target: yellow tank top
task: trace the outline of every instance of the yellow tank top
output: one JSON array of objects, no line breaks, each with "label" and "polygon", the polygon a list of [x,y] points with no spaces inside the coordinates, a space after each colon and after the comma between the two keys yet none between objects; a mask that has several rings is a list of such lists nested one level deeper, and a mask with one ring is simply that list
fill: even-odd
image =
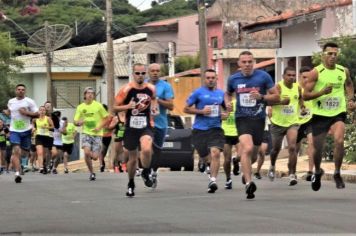
[{"label": "yellow tank top", "polygon": [[299,110],[299,87],[298,83],[293,83],[292,87],[291,89],[285,86],[283,80],[278,83],[281,89],[281,100],[284,98],[288,97],[290,99],[290,103],[287,105],[276,105],[272,106],[272,113],[271,122],[276,125],[284,127],[288,127],[295,124],[298,124],[299,120],[298,112]]},{"label": "yellow tank top", "polygon": [[36,119],[36,135],[47,136],[51,136],[51,132],[49,130],[49,126],[48,117],[46,116],[42,119],[40,118]]},{"label": "yellow tank top", "polygon": [[224,135],[227,136],[237,136],[237,130],[235,122],[235,114],[236,106],[236,102],[235,98],[232,102],[233,110],[234,111],[230,112],[229,116],[226,120],[222,120],[222,128],[224,131]]},{"label": "yellow tank top", "polygon": [[329,117],[335,116],[343,112],[346,112],[346,100],[345,91],[344,87],[346,79],[346,75],[345,68],[340,65],[336,65],[335,69],[328,69],[322,64],[321,64],[315,68],[318,72],[319,75],[313,91],[318,92],[328,85],[332,85],[332,92],[329,94],[321,96],[313,100],[313,114]]}]

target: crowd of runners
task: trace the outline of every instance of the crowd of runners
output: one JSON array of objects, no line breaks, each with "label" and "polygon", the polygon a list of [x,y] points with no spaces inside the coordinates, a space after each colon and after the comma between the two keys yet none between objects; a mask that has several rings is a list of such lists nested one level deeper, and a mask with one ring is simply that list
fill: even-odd
[{"label": "crowd of runners", "polygon": [[[268,177],[272,182],[275,178],[276,161],[285,139],[287,144],[289,159],[288,166],[290,187],[299,183],[296,173],[297,161],[301,146],[302,140],[306,139],[309,164],[306,181],[311,181],[312,190],[316,191],[320,190],[323,172],[321,162],[326,136],[331,135],[334,140],[335,181],[337,189],[346,188],[340,172],[344,151],[345,119],[348,111],[356,109],[353,84],[348,69],[336,63],[339,50],[336,43],[325,43],[322,53],[322,63],[314,68],[300,67],[298,80],[296,68],[286,67],[283,72],[283,79],[275,84],[273,79],[266,71],[254,69],[254,58],[252,53],[248,51],[241,52],[238,59],[239,70],[227,79],[226,91],[217,88],[217,75],[215,70],[209,69],[204,72],[205,81],[201,87],[192,92],[186,101],[184,112],[195,116],[192,131],[192,143],[199,156],[199,171],[209,173],[208,194],[218,191],[217,179],[220,167],[220,157],[224,156],[223,168],[226,179],[224,189],[232,189],[232,175],[242,174],[242,180],[248,200],[254,198],[257,187],[253,179],[262,179],[260,171],[266,154],[270,153],[270,167],[268,171]],[[61,116],[61,111],[53,111],[50,101],[38,107],[33,100],[26,96],[26,87],[23,83],[16,86],[16,97],[9,100],[0,121],[0,174],[13,170],[15,174],[15,183],[21,183],[23,172],[30,170],[45,174],[51,173],[56,174],[59,163],[63,161],[64,173],[69,174],[68,161],[72,152],[78,127],[81,127],[81,146],[89,173],[89,181],[95,181],[96,175],[92,161],[100,160],[100,172],[105,172],[106,164],[105,157],[108,152],[110,144],[114,145],[114,169],[124,171],[128,173],[127,196],[132,198],[135,194],[135,178],[138,166],[142,167],[141,176],[146,187],[157,188],[158,176],[157,171],[162,148],[168,130],[167,112],[174,109],[174,95],[171,85],[160,78],[160,64],[152,64],[147,67],[142,64],[135,64],[132,69],[133,80],[121,88],[117,93],[114,104],[111,109],[95,100],[95,90],[88,86],[84,91],[84,102],[78,105],[73,119]],[[257,161],[257,170],[253,174],[251,165]]]}]

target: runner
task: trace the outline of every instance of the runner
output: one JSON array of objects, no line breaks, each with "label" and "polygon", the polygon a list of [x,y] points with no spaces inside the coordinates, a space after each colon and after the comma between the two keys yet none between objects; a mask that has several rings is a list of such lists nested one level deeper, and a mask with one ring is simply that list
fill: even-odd
[{"label": "runner", "polygon": [[30,149],[31,143],[31,130],[32,132],[31,118],[38,116],[38,108],[33,100],[25,96],[26,90],[26,86],[23,84],[18,84],[15,91],[16,97],[9,100],[8,103],[8,108],[10,112],[11,116],[10,131],[10,137],[9,139],[12,146],[12,155],[11,157],[12,167],[16,170],[15,175],[15,182],[19,184],[22,180],[20,175],[21,167],[20,162],[21,154],[25,154]]},{"label": "runner", "polygon": [[153,120],[151,115],[158,115],[155,87],[151,84],[144,82],[144,77],[146,74],[146,66],[138,63],[133,66],[133,81],[121,88],[116,96],[115,101],[114,110],[115,112],[126,111],[126,125],[123,139],[124,143],[124,147],[129,151],[129,159],[127,164],[129,181],[128,184],[128,190],[125,196],[132,197],[136,194],[134,193],[135,185],[134,179],[138,160],[138,148],[140,148],[140,157],[143,170],[141,174],[144,184],[148,187],[152,187],[153,183],[150,177],[150,168],[152,151],[153,133],[152,129],[153,125]]},{"label": "runner", "polygon": [[[114,127],[110,127],[110,124],[113,119],[114,116],[110,114],[109,115],[106,125],[105,123],[103,129],[102,145],[101,152],[99,157],[100,165],[100,172],[104,172],[105,170],[105,156],[106,156],[109,149],[110,144],[112,139],[112,135]],[[108,110],[108,108],[106,104],[103,104],[103,108],[104,107],[107,112]]]},{"label": "runner", "polygon": [[160,73],[160,65],[155,63],[149,65],[148,70],[149,77],[148,82],[154,85],[156,90],[156,97],[158,104],[159,115],[154,117],[154,129],[153,152],[151,164],[152,174],[152,181],[153,183],[152,188],[157,188],[157,171],[159,167],[159,163],[162,147],[167,133],[168,125],[167,114],[167,110],[172,111],[174,107],[173,102],[174,95],[173,90],[170,84],[163,80],[159,79]]},{"label": "runner", "polygon": [[63,159],[64,169],[64,173],[67,174],[69,173],[68,166],[68,162],[70,159],[70,155],[72,154],[74,142],[75,142],[76,131],[76,127],[75,126],[72,122],[68,122],[68,121],[67,117],[63,117],[62,119],[64,123],[63,126],[62,138],[63,148]]},{"label": "runner", "polygon": [[53,174],[57,174],[57,168],[63,157],[63,150],[62,135],[64,128],[64,122],[65,121],[61,120],[61,112],[59,111],[54,111],[53,113],[57,118],[59,121],[59,126],[58,128],[54,128],[53,135],[53,142],[52,151],[51,153],[53,165],[52,172]]},{"label": "runner", "polygon": [[7,136],[9,131],[7,127],[5,127],[4,122],[4,121],[0,119],[0,175],[3,173],[6,168],[7,165],[6,160],[6,144]]},{"label": "runner", "polygon": [[297,184],[296,168],[297,162],[297,156],[296,147],[299,124],[299,118],[298,111],[303,103],[301,93],[301,89],[296,81],[296,69],[291,67],[285,67],[283,75],[283,79],[275,86],[279,92],[281,97],[281,101],[272,104],[271,130],[272,140],[272,148],[270,156],[271,164],[268,172],[268,176],[271,181],[273,181],[275,177],[275,166],[277,158],[281,148],[284,136],[286,136],[288,145],[289,159],[288,165],[289,175],[289,187]]},{"label": "runner", "polygon": [[221,90],[216,88],[217,79],[215,70],[209,69],[205,71],[205,84],[201,87],[195,90],[189,97],[186,102],[186,106],[184,108],[184,112],[186,113],[195,115],[195,120],[193,125],[192,138],[192,142],[199,155],[200,158],[206,158],[210,155],[211,159],[210,174],[210,180],[208,186],[208,193],[213,193],[219,188],[216,182],[220,164],[220,153],[223,152],[225,139],[223,130],[221,128],[221,115],[222,111],[220,107],[225,106],[224,101],[224,92]]},{"label": "runner", "polygon": [[348,69],[336,63],[339,50],[338,44],[329,42],[323,46],[322,59],[322,63],[313,69],[309,74],[303,97],[306,101],[313,100],[313,116],[311,121],[313,138],[315,171],[312,180],[311,186],[314,191],[318,191],[321,186],[321,179],[323,172],[320,166],[327,133],[331,129],[333,130],[332,134],[334,141],[334,158],[335,166],[334,179],[336,184],[336,188],[341,189],[346,187],[340,173],[344,152],[344,141],[346,113],[347,109],[354,107],[354,92],[353,83]]},{"label": "runner", "polygon": [[116,173],[121,172],[127,172],[127,168],[126,164],[128,160],[128,154],[127,150],[124,150],[123,144],[123,140],[125,129],[125,112],[119,112],[113,119],[110,125],[110,128],[114,126],[114,140],[115,150],[116,156],[115,154],[114,160],[113,167],[114,165],[114,170]]},{"label": "runner", "polygon": [[257,151],[262,142],[265,123],[265,101],[270,102],[279,102],[279,95],[269,74],[261,70],[253,70],[254,61],[253,54],[248,51],[242,51],[239,56],[238,65],[241,70],[230,76],[228,80],[227,89],[225,100],[226,105],[231,112],[231,103],[232,95],[236,94],[236,125],[239,137],[239,141],[241,149],[241,165],[243,174],[242,179],[246,184],[245,188],[248,200],[255,197],[254,193],[257,188],[255,184],[251,179],[251,159],[257,157]]},{"label": "runner", "polygon": [[96,180],[96,175],[94,172],[93,167],[92,160],[97,160],[100,154],[102,139],[102,126],[106,123],[109,116],[108,112],[104,109],[103,105],[95,100],[95,90],[91,87],[87,87],[84,91],[84,102],[78,105],[74,118],[74,124],[77,126],[83,126],[82,131],[82,147],[84,151],[85,159],[86,164],[90,173],[89,180],[92,181]]}]

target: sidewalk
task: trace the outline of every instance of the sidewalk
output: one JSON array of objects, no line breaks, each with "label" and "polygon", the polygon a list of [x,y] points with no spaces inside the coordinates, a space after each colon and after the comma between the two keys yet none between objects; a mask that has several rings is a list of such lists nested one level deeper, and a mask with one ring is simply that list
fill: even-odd
[{"label": "sidewalk", "polygon": [[[283,149],[280,153],[276,165],[276,176],[280,178],[281,177],[288,177],[288,153],[287,149]],[[343,163],[341,170],[341,174],[345,182],[356,183],[356,164],[351,164]],[[306,174],[308,170],[308,156],[299,156],[297,164],[297,175],[299,179],[305,179]],[[334,162],[322,161],[321,168],[323,168],[325,172],[322,179],[325,180],[329,180],[333,181],[334,166]],[[266,176],[270,165],[270,160],[269,156],[266,156],[264,164],[261,169],[261,175]],[[255,172],[256,166],[256,162],[253,166]]]}]

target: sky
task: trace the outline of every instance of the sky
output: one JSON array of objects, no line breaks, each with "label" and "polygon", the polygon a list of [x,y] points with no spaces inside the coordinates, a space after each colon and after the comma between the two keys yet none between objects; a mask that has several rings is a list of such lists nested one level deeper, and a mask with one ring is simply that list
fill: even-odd
[{"label": "sky", "polygon": [[142,11],[143,10],[145,10],[151,7],[151,0],[129,0],[129,3],[137,8]]}]

